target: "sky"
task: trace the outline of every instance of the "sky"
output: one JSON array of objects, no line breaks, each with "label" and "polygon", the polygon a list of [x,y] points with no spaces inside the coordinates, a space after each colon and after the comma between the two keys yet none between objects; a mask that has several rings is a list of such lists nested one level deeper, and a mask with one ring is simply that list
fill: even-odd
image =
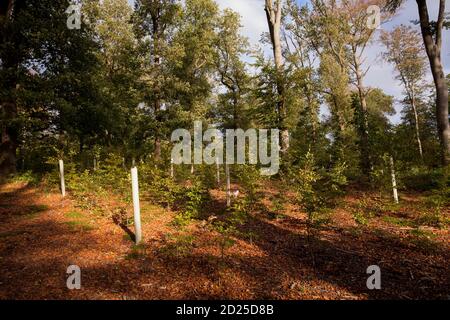
[{"label": "sky", "polygon": [[[252,46],[257,46],[263,32],[267,32],[267,23],[264,8],[264,0],[215,0],[221,9],[230,8],[237,12],[241,15],[241,33],[248,38]],[[365,63],[371,67],[365,78],[365,85],[371,87],[376,87],[380,88],[386,93],[393,96],[397,100],[402,98],[402,89],[401,85],[395,78],[395,73],[391,64],[381,61],[380,55],[383,51],[383,47],[376,39],[380,33],[379,29],[375,36],[375,40],[366,50],[366,59]],[[419,27],[410,22],[418,19],[417,5],[414,0],[406,0],[402,8],[390,22],[382,24],[381,28],[384,30],[391,30],[401,24],[411,25],[419,31]],[[450,73],[450,29],[443,32],[443,41],[442,56],[445,74]],[[427,0],[429,10],[431,19],[436,19],[438,6],[438,1],[434,0]],[[390,118],[392,122],[396,123],[400,121],[400,113],[401,107],[398,102],[395,104],[397,113]],[[450,11],[450,0],[446,0],[446,5],[447,11]],[[307,0],[297,0],[301,5],[310,2]],[[265,52],[271,54],[270,48],[265,47]],[[431,74],[428,74],[428,82],[432,81]],[[130,4],[134,0],[128,0]],[[423,43],[417,44],[423,47]]]}]

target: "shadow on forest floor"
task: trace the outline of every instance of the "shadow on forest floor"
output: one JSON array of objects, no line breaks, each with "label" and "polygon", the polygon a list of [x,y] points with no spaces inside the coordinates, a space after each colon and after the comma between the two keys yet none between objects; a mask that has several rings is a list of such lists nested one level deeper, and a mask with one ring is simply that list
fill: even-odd
[{"label": "shadow on forest floor", "polygon": [[[449,294],[450,276],[448,265],[450,258],[449,250],[445,245],[437,244],[432,251],[422,249],[393,234],[362,227],[358,231],[331,226],[323,228],[312,241],[308,241],[304,220],[287,215],[281,219],[269,219],[263,214],[253,214],[243,227],[236,240],[237,244],[225,251],[225,256],[221,259],[217,242],[218,235],[214,232],[197,227],[191,232],[193,238],[184,244],[183,250],[167,251],[167,241],[156,235],[157,230],[151,231],[154,236],[147,236],[145,244],[138,248],[123,240],[123,232],[114,232],[119,228],[110,222],[104,227],[86,231],[71,229],[65,222],[63,216],[54,213],[61,205],[50,202],[40,215],[31,219],[15,219],[19,213],[32,206],[42,206],[42,203],[34,201],[28,186],[0,194],[0,221],[5,222],[0,228],[0,298],[27,299],[226,299],[415,299],[447,299]],[[67,290],[66,285],[66,267],[72,264],[80,265],[82,272],[82,290]],[[381,268],[382,290],[368,290],[366,286],[367,277],[366,270],[369,265],[377,265]],[[221,212],[223,204],[213,203],[208,213]],[[250,239],[246,234],[251,230],[256,235]]]}]

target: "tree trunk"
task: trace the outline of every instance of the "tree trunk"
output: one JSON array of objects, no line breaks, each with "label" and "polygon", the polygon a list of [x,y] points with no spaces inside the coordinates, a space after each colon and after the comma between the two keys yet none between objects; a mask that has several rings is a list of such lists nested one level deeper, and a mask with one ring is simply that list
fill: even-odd
[{"label": "tree trunk", "polygon": [[442,32],[444,20],[445,8],[445,0],[440,0],[439,12],[437,22],[435,28],[432,28],[429,18],[427,4],[426,0],[416,0],[418,7],[421,31],[427,54],[430,64],[436,90],[436,113],[437,125],[441,148],[441,161],[443,166],[450,164],[450,127],[448,117],[448,89],[444,74],[441,60]]},{"label": "tree trunk", "polygon": [[[153,29],[152,27],[153,39],[153,64],[157,72],[156,79],[159,75],[161,62],[160,55],[160,18],[161,18],[158,5],[151,12]],[[158,124],[162,122],[161,115],[161,111],[160,84],[157,80],[156,86],[152,89],[154,92],[154,105],[155,119]],[[161,157],[161,135],[159,125],[155,134],[155,147],[154,152],[155,160],[159,161]]]},{"label": "tree trunk", "polygon": [[157,136],[155,137],[155,141],[154,156],[156,161],[159,161],[161,157],[161,140],[159,136]]},{"label": "tree trunk", "polygon": [[423,158],[423,154],[422,145],[420,137],[419,124],[418,116],[417,112],[415,94],[414,90],[413,88],[411,99],[411,104],[413,109],[415,121],[415,125],[416,137],[418,145],[419,153],[422,160]]},{"label": "tree trunk", "polygon": [[278,100],[277,104],[278,120],[278,126],[280,130],[281,152],[286,153],[289,147],[289,133],[285,121],[286,117],[284,84],[283,75],[283,64],[281,42],[280,32],[281,26],[281,16],[282,0],[276,0],[276,8],[274,8],[272,0],[266,0],[265,9],[274,56],[275,65],[277,73],[276,77]]},{"label": "tree trunk", "polygon": [[367,116],[367,106],[366,95],[359,63],[355,55],[354,59],[355,63],[356,76],[358,93],[360,101],[360,111],[362,119],[361,124],[360,136],[361,140],[361,168],[363,173],[370,179],[371,163],[369,145],[368,117]]},{"label": "tree trunk", "polygon": [[439,65],[434,68],[433,75],[435,79],[437,97],[436,95],[436,110],[437,126],[438,128],[441,147],[441,161],[444,166],[450,164],[450,129],[448,117],[448,90],[442,69],[442,66],[439,60]]}]

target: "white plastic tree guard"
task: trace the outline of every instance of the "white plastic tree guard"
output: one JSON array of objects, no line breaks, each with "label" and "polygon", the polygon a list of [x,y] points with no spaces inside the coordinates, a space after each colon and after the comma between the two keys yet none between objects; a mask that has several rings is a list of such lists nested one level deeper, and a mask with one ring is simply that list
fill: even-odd
[{"label": "white plastic tree guard", "polygon": [[390,158],[390,163],[391,175],[392,183],[393,195],[395,203],[399,203],[398,196],[396,182],[395,170],[394,165],[394,161],[392,155]]},{"label": "white plastic tree guard", "polygon": [[140,214],[139,189],[138,178],[138,172],[136,167],[131,168],[132,188],[132,196],[133,200],[134,216],[135,235],[135,239],[136,245],[140,243],[142,239],[141,221]]},{"label": "white plastic tree guard", "polygon": [[63,160],[59,160],[59,168],[60,178],[61,192],[63,197],[65,197],[66,192],[65,191],[65,187],[64,170],[64,165]]},{"label": "white plastic tree guard", "polygon": [[231,194],[230,177],[230,173],[229,166],[227,163],[225,167],[226,171],[226,192],[227,202],[227,206],[228,208],[231,204]]}]

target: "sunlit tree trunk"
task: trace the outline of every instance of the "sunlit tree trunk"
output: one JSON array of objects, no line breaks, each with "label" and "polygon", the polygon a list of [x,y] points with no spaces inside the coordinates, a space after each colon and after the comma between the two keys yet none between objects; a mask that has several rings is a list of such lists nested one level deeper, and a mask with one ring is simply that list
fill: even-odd
[{"label": "sunlit tree trunk", "polygon": [[413,110],[415,122],[416,139],[417,139],[419,153],[422,160],[423,157],[423,152],[421,140],[420,135],[419,126],[419,122],[416,104],[416,102],[415,91],[413,87],[411,95],[411,105]]},{"label": "sunlit tree trunk", "polygon": [[[441,154],[442,164],[446,165],[450,163],[450,129],[448,117],[448,89],[444,75],[441,57],[442,39],[442,31],[444,22],[445,8],[445,0],[440,0],[438,19],[435,27],[432,29],[432,24],[429,19],[427,4],[426,0],[417,0],[421,31],[430,64],[436,90],[436,116],[441,148]],[[434,38],[433,37],[433,32],[435,33]]]}]

